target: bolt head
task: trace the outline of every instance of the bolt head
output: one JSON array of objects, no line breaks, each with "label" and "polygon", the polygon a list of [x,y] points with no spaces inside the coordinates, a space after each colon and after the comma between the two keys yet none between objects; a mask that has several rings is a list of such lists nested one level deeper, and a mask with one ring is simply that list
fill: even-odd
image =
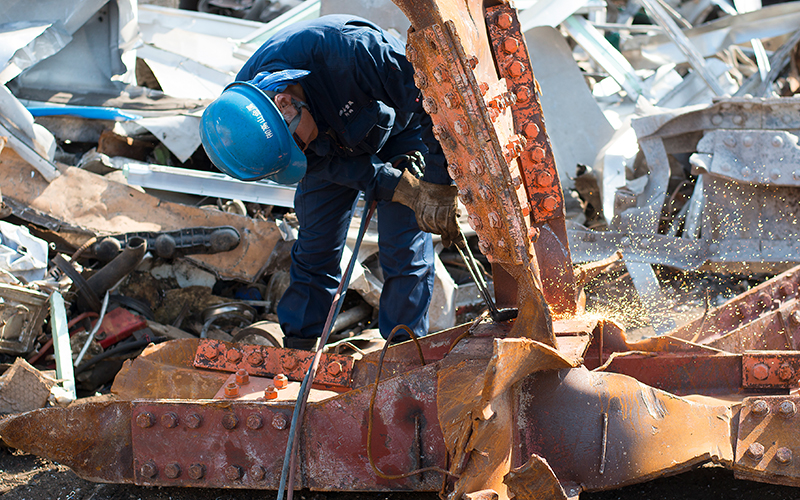
[{"label": "bolt head", "polygon": [[223,417],[221,422],[223,427],[228,430],[232,430],[236,428],[239,422],[238,418],[235,414],[231,413],[226,413]]},{"label": "bolt head", "polygon": [[755,442],[750,444],[748,448],[747,453],[750,457],[756,460],[763,458],[764,452],[764,447],[761,443]]},{"label": "bolt head", "polygon": [[262,364],[263,362],[263,356],[259,353],[256,352],[249,354],[247,358],[247,363],[251,366],[256,367]]},{"label": "bolt head", "polygon": [[485,240],[481,239],[479,239],[478,243],[478,247],[481,252],[485,255],[486,255],[491,253],[493,248],[491,243]]},{"label": "bolt head", "polygon": [[226,384],[224,389],[224,393],[225,397],[230,398],[235,398],[239,396],[239,385],[234,382],[229,382],[231,383]]},{"label": "bolt head", "polygon": [[791,462],[793,458],[791,449],[787,447],[781,447],[776,450],[775,458],[778,462],[782,464],[787,464]]},{"label": "bolt head", "polygon": [[188,468],[187,474],[191,480],[198,480],[203,478],[205,474],[205,466],[202,464],[193,464]]},{"label": "bolt head", "polygon": [[771,139],[771,144],[773,147],[778,148],[782,147],[784,143],[784,139],[781,136],[777,135]]},{"label": "bolt head", "polygon": [[242,358],[242,353],[235,349],[231,349],[227,351],[226,356],[227,361],[233,363],[238,363]]},{"label": "bolt head", "polygon": [[478,175],[482,175],[484,172],[484,168],[483,163],[479,160],[472,160],[469,165],[470,170],[473,174]]},{"label": "bolt head", "polygon": [[201,352],[203,356],[210,360],[213,360],[217,358],[219,353],[215,344],[205,344],[203,347]]},{"label": "bolt head", "polygon": [[546,211],[550,212],[554,211],[558,206],[558,201],[555,196],[550,195],[550,196],[545,197],[541,204]]},{"label": "bolt head", "polygon": [[200,427],[202,423],[202,418],[199,414],[193,413],[186,416],[185,420],[185,424],[188,428],[195,429]]},{"label": "bolt head", "polygon": [[489,89],[489,87],[488,83],[484,82],[481,82],[479,85],[479,90],[482,96],[485,96]]},{"label": "bolt head", "polygon": [[425,74],[420,71],[416,71],[414,74],[414,78],[415,84],[419,89],[425,89],[428,85],[427,76],[426,78]]},{"label": "bolt head", "polygon": [[510,75],[515,78],[522,76],[525,71],[525,66],[519,61],[514,61],[508,66],[508,70]]},{"label": "bolt head", "polygon": [[720,114],[714,114],[716,115],[712,116],[711,121],[713,125],[719,125],[722,123],[723,119],[722,115]]},{"label": "bolt head", "polygon": [[732,120],[734,124],[739,125],[741,125],[744,121],[744,116],[742,115],[735,115]]},{"label": "bolt head", "polygon": [[287,377],[286,375],[281,373],[282,374],[277,374],[273,379],[273,384],[276,389],[283,389],[287,387],[289,382]]},{"label": "bolt head", "polygon": [[466,61],[467,65],[473,70],[476,68],[479,63],[479,59],[476,56],[472,55],[474,56],[469,56]]},{"label": "bolt head", "polygon": [[251,430],[257,430],[263,428],[263,419],[260,415],[256,414],[252,414],[247,417],[246,426]]},{"label": "bolt head", "polygon": [[758,380],[766,380],[769,376],[770,369],[769,366],[763,363],[758,363],[753,366],[752,371],[753,376]]},{"label": "bolt head", "polygon": [[342,373],[342,364],[336,361],[333,361],[328,364],[327,369],[328,374],[332,376],[337,376]]},{"label": "bolt head", "polygon": [[287,428],[288,422],[287,418],[282,414],[276,414],[272,420],[272,426],[278,430],[283,430]]},{"label": "bolt head", "polygon": [[472,192],[467,188],[463,188],[465,189],[460,189],[458,192],[458,196],[463,203],[468,205],[472,203],[473,201],[473,197]]},{"label": "bolt head", "polygon": [[759,399],[752,402],[751,412],[758,416],[763,416],[769,413],[769,408],[768,404],[763,400]]},{"label": "bolt head", "polygon": [[467,135],[468,131],[469,130],[467,124],[462,120],[458,119],[453,123],[454,130],[457,134],[462,135],[462,136]]},{"label": "bolt head", "polygon": [[141,428],[148,428],[153,426],[156,421],[155,417],[152,413],[148,412],[143,412],[136,416],[136,421],[137,425]]},{"label": "bolt head", "polygon": [[278,397],[278,393],[275,387],[273,386],[269,386],[265,389],[264,394],[264,398],[267,400],[277,399]]},{"label": "bolt head", "polygon": [[451,178],[453,179],[457,179],[461,177],[461,170],[457,163],[451,162],[449,163],[448,164],[448,172]]},{"label": "bolt head", "polygon": [[539,134],[540,130],[537,124],[533,121],[529,121],[525,126],[523,132],[528,139],[532,139],[536,138]]},{"label": "bolt head", "polygon": [[495,212],[489,212],[488,217],[489,225],[493,228],[498,228],[502,227],[502,222],[500,216]]},{"label": "bolt head", "polygon": [[723,142],[726,146],[731,147],[735,147],[737,142],[734,136],[726,136],[723,140]]},{"label": "bolt head", "polygon": [[249,377],[249,373],[244,369],[238,369],[235,375],[236,384],[240,386],[246,385],[250,383]]},{"label": "bolt head", "polygon": [[794,402],[789,400],[781,402],[778,409],[778,413],[783,417],[790,418],[794,416],[797,410],[796,406]]},{"label": "bolt head", "polygon": [[231,481],[235,481],[241,479],[243,475],[243,471],[242,468],[236,465],[229,465],[225,467],[225,475],[227,479]]},{"label": "bolt head", "polygon": [[536,178],[537,184],[541,187],[547,187],[552,185],[554,178],[551,172],[544,170],[537,173]]},{"label": "bolt head", "polygon": [[444,97],[443,99],[445,104],[448,109],[453,109],[458,106],[459,102],[459,100],[456,94],[452,93],[447,93]]},{"label": "bolt head", "polygon": [[408,61],[413,63],[418,60],[418,55],[416,49],[412,46],[409,43],[406,47],[406,57]]},{"label": "bolt head", "polygon": [[140,473],[142,477],[149,478],[154,478],[158,474],[158,470],[156,465],[154,461],[150,460],[142,465],[140,469]]},{"label": "bolt head", "polygon": [[481,218],[476,214],[470,214],[468,217],[468,223],[471,228],[476,231],[480,231],[482,229],[483,225]]},{"label": "bolt head", "polygon": [[784,382],[790,382],[794,377],[794,370],[790,363],[784,362],[779,366],[777,370],[777,374],[780,380]]},{"label": "bolt head", "polygon": [[530,91],[527,87],[523,86],[518,89],[515,93],[517,102],[522,104],[526,103],[530,100],[531,96]]},{"label": "bolt head", "polygon": [[422,100],[422,106],[425,112],[430,115],[436,114],[438,110],[438,106],[435,100],[429,97]]},{"label": "bolt head", "polygon": [[751,147],[754,143],[754,138],[751,136],[748,135],[743,138],[743,143],[745,147]]},{"label": "bolt head", "polygon": [[250,469],[250,475],[254,481],[261,481],[265,478],[266,474],[266,469],[259,465],[253,465]]},{"label": "bolt head", "polygon": [[781,297],[785,298],[791,295],[794,291],[794,287],[792,283],[782,283],[779,287],[779,293]]},{"label": "bolt head", "polygon": [[171,479],[175,479],[179,477],[181,473],[181,469],[179,464],[175,463],[169,463],[164,468],[164,473],[166,477]]},{"label": "bolt head", "polygon": [[497,24],[500,28],[505,30],[508,29],[512,26],[513,19],[509,13],[503,13],[498,16],[497,20]]},{"label": "bolt head", "polygon": [[518,50],[520,45],[518,40],[512,37],[508,37],[503,41],[502,46],[503,51],[509,54],[514,54]]},{"label": "bolt head", "polygon": [[173,412],[168,412],[161,416],[160,422],[163,427],[170,428],[175,428],[178,424],[178,416]]},{"label": "bolt head", "polygon": [[442,66],[438,66],[434,69],[433,74],[434,78],[437,82],[438,83],[442,83],[446,78],[447,74],[445,70]]}]

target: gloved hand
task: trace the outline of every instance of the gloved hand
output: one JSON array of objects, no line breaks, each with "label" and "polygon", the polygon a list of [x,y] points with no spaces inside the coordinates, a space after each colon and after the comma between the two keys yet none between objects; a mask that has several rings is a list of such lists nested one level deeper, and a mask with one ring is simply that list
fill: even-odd
[{"label": "gloved hand", "polygon": [[460,232],[457,220],[457,187],[453,185],[443,185],[431,183],[417,178],[406,169],[402,175],[393,195],[392,201],[400,203],[409,207],[414,211],[418,225],[423,231],[441,235],[443,244],[446,248],[457,238]]}]

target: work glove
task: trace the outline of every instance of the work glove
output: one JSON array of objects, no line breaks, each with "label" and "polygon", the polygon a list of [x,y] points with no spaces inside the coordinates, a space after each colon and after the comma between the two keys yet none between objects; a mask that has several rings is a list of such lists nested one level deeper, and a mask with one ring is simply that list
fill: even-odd
[{"label": "work glove", "polygon": [[409,207],[414,211],[417,223],[420,229],[427,232],[441,235],[443,245],[448,248],[452,241],[456,240],[460,232],[457,220],[457,187],[453,185],[443,185],[431,183],[420,179],[405,169],[393,194],[392,201],[397,202]]}]

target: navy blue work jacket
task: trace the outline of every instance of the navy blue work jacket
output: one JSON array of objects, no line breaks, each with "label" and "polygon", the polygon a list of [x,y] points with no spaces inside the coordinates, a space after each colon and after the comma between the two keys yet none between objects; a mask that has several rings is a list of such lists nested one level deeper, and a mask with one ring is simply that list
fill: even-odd
[{"label": "navy blue work jacket", "polygon": [[262,71],[273,72],[288,69],[303,69],[311,72],[299,82],[305,92],[310,111],[319,129],[319,136],[307,148],[308,172],[335,183],[353,187],[379,199],[390,200],[402,172],[385,163],[395,156],[416,150],[424,153],[426,164],[424,180],[439,184],[451,183],[442,149],[431,133],[432,122],[421,106],[421,93],[414,83],[414,69],[406,59],[404,43],[366,19],[347,15],[329,15],[308,21],[296,23],[275,34],[259,48],[238,73],[236,80],[249,81]]}]

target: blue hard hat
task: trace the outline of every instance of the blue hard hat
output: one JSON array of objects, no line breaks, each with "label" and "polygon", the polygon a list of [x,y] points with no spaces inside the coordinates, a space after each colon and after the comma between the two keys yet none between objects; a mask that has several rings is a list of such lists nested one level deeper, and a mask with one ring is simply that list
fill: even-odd
[{"label": "blue hard hat", "polygon": [[270,97],[252,83],[236,81],[228,85],[220,96],[206,108],[201,119],[200,132],[202,143],[210,159],[219,170],[237,179],[250,181],[267,178],[283,184],[297,183],[305,175],[307,163],[305,155],[296,144],[282,115]]}]

